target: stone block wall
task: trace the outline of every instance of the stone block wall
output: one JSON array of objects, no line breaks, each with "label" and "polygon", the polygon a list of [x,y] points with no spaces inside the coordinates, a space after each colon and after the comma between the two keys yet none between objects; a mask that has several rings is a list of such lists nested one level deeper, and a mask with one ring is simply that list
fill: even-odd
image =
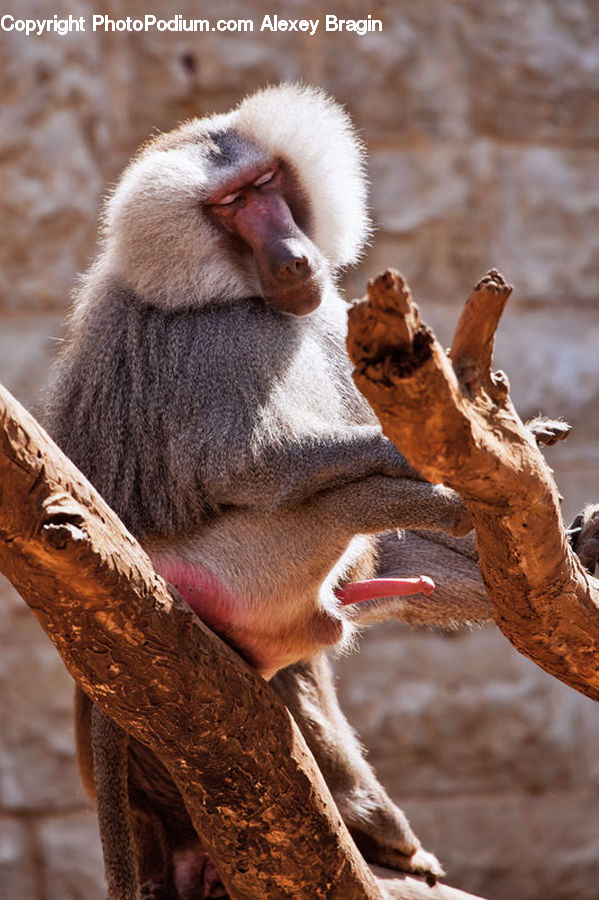
[{"label": "stone block wall", "polygon": [[[0,32],[0,379],[33,410],[44,383],[76,274],[85,268],[93,254],[100,198],[140,142],[155,129],[168,129],[185,117],[230,107],[245,93],[267,82],[299,78],[321,85],[347,105],[368,145],[376,235],[364,266],[346,277],[349,294],[362,293],[366,277],[391,264],[402,268],[427,319],[447,344],[468,289],[488,267],[497,266],[517,288],[499,333],[496,361],[510,376],[514,398],[522,414],[565,415],[575,426],[570,442],[549,452],[568,518],[599,493],[599,8],[594,0],[547,0],[376,2],[370,8],[340,0],[325,11],[314,3],[285,0],[269,11],[253,0],[203,4],[202,17],[253,18],[253,34],[101,33],[31,36]],[[495,900],[591,900],[599,894],[599,765],[595,755],[599,716],[594,704],[545,675],[490,629],[444,636],[387,626],[371,630],[357,653],[338,662],[341,698],[384,782],[407,811],[427,847],[438,851],[452,883]],[[4,581],[0,585],[0,900],[99,900],[104,896],[96,827],[75,773],[71,716],[71,684],[54,650],[22,602]],[[162,0],[151,2],[64,0],[58,10],[46,0],[7,1],[3,11],[19,18],[104,13],[114,18],[144,15],[198,17],[197,3],[182,0],[175,10]],[[265,11],[289,18],[320,18],[316,35],[258,31]],[[382,33],[324,33],[326,11],[344,18],[381,18]]]}]

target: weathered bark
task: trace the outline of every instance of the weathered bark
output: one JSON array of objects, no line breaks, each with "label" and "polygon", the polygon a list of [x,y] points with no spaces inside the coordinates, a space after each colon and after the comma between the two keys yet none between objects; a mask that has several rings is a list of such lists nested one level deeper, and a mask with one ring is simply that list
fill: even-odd
[{"label": "weathered bark", "polygon": [[464,900],[470,896],[439,885],[433,888],[414,878],[376,879],[354,846],[311,755],[290,714],[267,684],[193,615],[181,599],[172,596],[145,553],[89,483],[14,398],[0,386],[0,569],[15,585],[57,647],[69,671],[97,705],[127,731],[152,748],[170,772],[233,900],[278,900],[284,898],[379,900],[383,897]]},{"label": "weathered bark", "polygon": [[491,373],[494,334],[511,289],[494,269],[474,289],[460,317],[449,358],[421,319],[401,274],[390,270],[368,284],[367,296],[351,310],[348,348],[355,367],[354,379],[379,416],[385,433],[427,479],[451,486],[461,494],[473,517],[482,573],[499,627],[515,647],[551,674],[592,698],[599,699],[599,582],[585,571],[569,546],[560,515],[558,494],[551,472],[510,402],[508,381],[503,373]]}]

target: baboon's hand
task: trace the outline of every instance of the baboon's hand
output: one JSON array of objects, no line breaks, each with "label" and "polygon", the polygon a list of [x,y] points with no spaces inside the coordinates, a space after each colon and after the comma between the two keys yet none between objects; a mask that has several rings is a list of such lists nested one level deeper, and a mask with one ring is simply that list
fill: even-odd
[{"label": "baboon's hand", "polygon": [[438,526],[445,531],[457,537],[463,536],[469,533],[473,527],[472,519],[468,510],[458,493],[445,485],[440,484],[434,486],[436,494],[442,506],[444,514],[442,517],[443,523]]}]

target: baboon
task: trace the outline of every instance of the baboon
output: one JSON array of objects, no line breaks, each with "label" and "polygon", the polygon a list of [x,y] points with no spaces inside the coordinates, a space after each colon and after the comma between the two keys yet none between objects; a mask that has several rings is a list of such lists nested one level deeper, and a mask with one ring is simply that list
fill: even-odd
[{"label": "baboon", "polygon": [[[47,400],[48,430],[143,544],[159,572],[176,587],[195,612],[273,683],[298,719],[352,834],[369,860],[435,876],[442,871],[435,857],[423,850],[406,819],[380,786],[338,704],[324,651],[349,644],[358,624],[393,616],[414,623],[481,622],[491,617],[469,537],[470,519],[461,499],[450,488],[426,483],[382,434],[372,410],[355,388],[345,350],[346,307],[336,283],[340,270],[358,259],[369,233],[362,148],[344,111],[321,91],[290,84],[259,91],[229,113],[191,121],[146,143],[130,164],[106,202],[98,256],[81,282]],[[111,900],[139,897],[140,884],[148,896],[180,899],[219,895],[220,883],[167,772],[149,750],[125,736],[79,693],[76,724],[83,781],[97,802]],[[435,596],[397,596],[401,587],[379,580],[424,573],[439,576]],[[365,601],[345,605],[357,581]]]}]

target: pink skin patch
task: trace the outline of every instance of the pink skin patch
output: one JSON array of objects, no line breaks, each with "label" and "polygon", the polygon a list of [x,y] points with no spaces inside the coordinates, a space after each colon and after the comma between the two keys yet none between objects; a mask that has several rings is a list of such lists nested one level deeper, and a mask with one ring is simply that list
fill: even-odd
[{"label": "pink skin patch", "polygon": [[228,894],[221,881],[216,868],[207,853],[203,844],[199,840],[184,848],[173,852],[173,878],[178,897],[194,897],[199,896],[212,900],[219,898],[227,898]]},{"label": "pink skin patch", "polygon": [[239,605],[219,580],[206,568],[183,561],[185,560],[153,556],[153,564],[160,575],[174,586],[182,597],[199,617],[217,631],[231,624],[234,618],[235,605]]},{"label": "pink skin patch", "polygon": [[334,593],[343,606],[374,599],[421,593],[427,596],[431,595],[435,588],[433,580],[428,575],[410,578],[371,579],[359,582],[349,583],[339,588],[335,589]]}]

